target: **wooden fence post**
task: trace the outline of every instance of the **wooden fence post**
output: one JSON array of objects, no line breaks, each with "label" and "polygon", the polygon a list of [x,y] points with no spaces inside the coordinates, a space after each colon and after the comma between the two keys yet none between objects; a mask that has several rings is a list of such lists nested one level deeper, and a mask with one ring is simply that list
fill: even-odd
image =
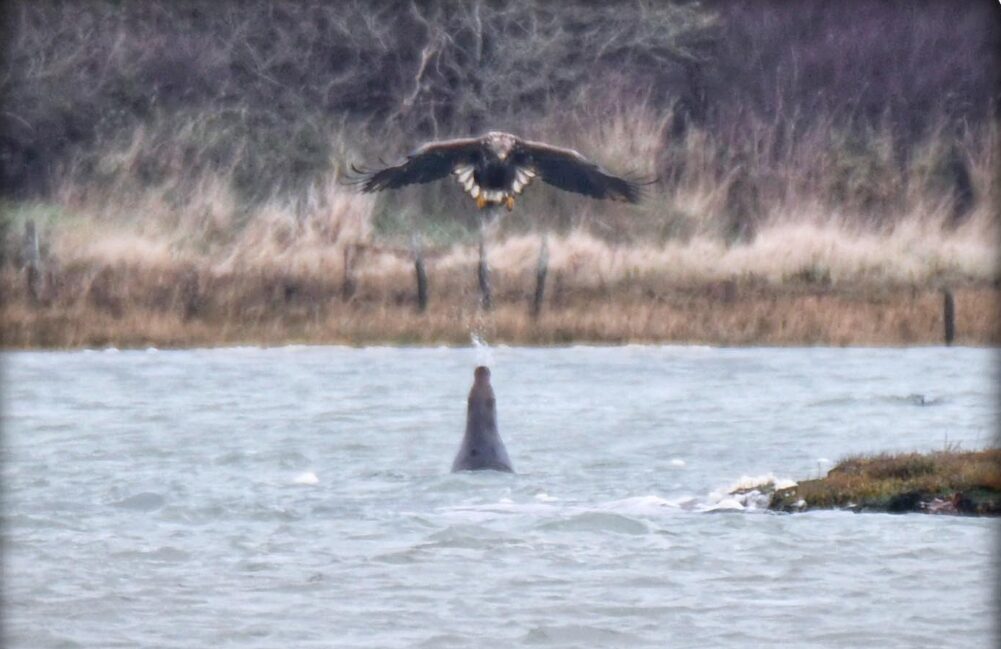
[{"label": "wooden fence post", "polygon": [[201,303],[200,290],[197,271],[193,266],[185,271],[181,281],[180,294],[182,306],[182,316],[184,321],[188,321],[196,317],[201,309]]},{"label": "wooden fence post", "polygon": [[353,271],[353,265],[358,251],[355,245],[351,244],[345,244],[343,251],[343,257],[342,294],[342,298],[346,300],[350,299],[354,294],[356,287]]},{"label": "wooden fence post", "polygon": [[548,249],[547,236],[543,234],[536,270],[536,285],[531,310],[532,317],[536,319],[540,315],[544,299],[545,285],[546,278],[548,271]]},{"label": "wooden fence post", "polygon": [[25,229],[23,247],[23,256],[25,267],[26,289],[32,303],[36,304],[40,301],[41,287],[40,247],[36,225],[33,220],[27,220],[25,224]]},{"label": "wooden fence post", "polygon": [[0,267],[2,267],[8,259],[9,253],[11,252],[8,248],[8,235],[10,223],[7,219],[0,218]]},{"label": "wooden fence post", "polygon": [[412,247],[414,256],[414,260],[417,290],[417,309],[420,314],[426,311],[428,300],[428,282],[423,255],[421,242],[419,236],[414,234],[412,238]]},{"label": "wooden fence post", "polygon": [[955,338],[955,309],[954,296],[948,288],[943,289],[943,306],[944,336],[946,345],[951,345]]}]

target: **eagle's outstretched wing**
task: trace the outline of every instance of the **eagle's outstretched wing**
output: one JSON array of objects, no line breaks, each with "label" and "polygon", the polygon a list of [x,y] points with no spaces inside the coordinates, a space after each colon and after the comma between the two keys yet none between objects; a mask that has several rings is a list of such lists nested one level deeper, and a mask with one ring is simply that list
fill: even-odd
[{"label": "eagle's outstretched wing", "polygon": [[574,150],[555,147],[541,142],[525,141],[519,142],[520,158],[525,158],[524,165],[533,167],[542,180],[560,189],[585,195],[593,198],[638,203],[642,197],[642,183],[612,175]]},{"label": "eagle's outstretched wing", "polygon": [[372,192],[388,189],[394,189],[410,184],[431,182],[448,176],[457,165],[472,162],[480,151],[481,143],[480,138],[465,138],[428,143],[418,148],[399,164],[377,170],[369,170],[352,165],[352,170],[359,175],[357,181],[363,192]]}]

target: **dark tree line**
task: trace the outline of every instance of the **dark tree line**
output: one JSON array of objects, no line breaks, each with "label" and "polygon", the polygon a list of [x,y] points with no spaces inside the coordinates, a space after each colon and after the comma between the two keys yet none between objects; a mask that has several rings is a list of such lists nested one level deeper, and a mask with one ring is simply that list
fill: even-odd
[{"label": "dark tree line", "polygon": [[995,118],[999,97],[1000,10],[993,1],[815,0],[752,2],[704,1],[540,2],[529,0],[347,0],[340,2],[263,0],[235,2],[83,0],[76,2],[21,0],[3,5],[4,45],[0,86],[0,182],[5,196],[42,195],[66,171],[100,179],[102,152],[143,135],[136,177],[152,184],[164,176],[227,168],[247,194],[289,186],[329,170],[333,158],[332,131],[361,142],[394,142],[392,149],[429,137],[475,133],[491,127],[531,132],[538,120],[612,98],[621,102],[643,102],[674,116],[673,136],[694,124],[737,140],[748,120],[784,120],[807,127],[819,120],[832,120],[854,128],[889,127],[905,145],[942,120],[961,125]]}]

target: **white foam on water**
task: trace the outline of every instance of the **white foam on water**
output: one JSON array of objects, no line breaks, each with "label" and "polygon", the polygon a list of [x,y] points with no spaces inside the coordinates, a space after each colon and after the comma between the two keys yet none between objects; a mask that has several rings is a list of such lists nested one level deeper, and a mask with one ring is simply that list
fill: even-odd
[{"label": "white foam on water", "polygon": [[512,515],[551,516],[555,513],[562,510],[549,504],[533,502],[523,503],[507,501],[503,500],[499,502],[450,506],[437,509],[439,513],[445,520],[459,521],[469,523],[482,523]]},{"label": "white foam on water", "polygon": [[670,461],[670,465],[676,467],[685,467],[686,463],[683,459],[679,458],[672,458]]},{"label": "white foam on water", "polygon": [[494,502],[457,505],[442,508],[438,511],[447,518],[479,523],[496,518],[501,515],[523,515],[549,517],[556,515],[562,518],[568,518],[593,515],[613,515],[625,518],[660,516],[671,512],[696,510],[698,499],[693,496],[684,496],[673,499],[651,494],[591,504],[587,503],[568,503],[543,493],[535,494],[535,502],[519,502],[503,497]]},{"label": "white foam on water", "polygon": [[746,511],[767,510],[773,492],[797,486],[796,482],[787,478],[778,478],[772,473],[753,476],[743,476],[728,487],[712,491],[709,495],[702,511]]},{"label": "white foam on water", "polygon": [[731,497],[722,499],[703,508],[702,511],[706,512],[725,511],[745,511],[749,508],[745,503],[744,499]]},{"label": "white foam on water", "polygon": [[319,479],[315,473],[311,471],[307,471],[296,476],[293,480],[293,484],[304,485],[315,485],[319,483]]},{"label": "white foam on water", "polygon": [[[669,516],[686,512],[704,513],[721,511],[750,512],[767,510],[771,495],[771,486],[767,491],[752,489],[731,493],[726,488],[711,492],[706,498],[688,494],[670,498],[655,494],[641,495],[590,504],[566,502],[541,492],[534,495],[534,502],[519,502],[503,496],[490,503],[463,504],[440,508],[438,512],[448,519],[474,523],[482,523],[505,515],[552,516],[557,515],[563,518],[568,518],[591,515],[614,515],[631,519]],[[763,490],[768,483],[783,485],[795,484],[787,480],[775,479],[769,474],[756,482],[756,477],[744,477],[737,483],[741,485],[760,485]]]},{"label": "white foam on water", "polygon": [[726,488],[726,494],[731,494],[738,491],[747,491],[762,488],[770,484],[776,489],[784,489],[796,486],[796,482],[786,478],[777,478],[774,473],[768,473],[754,476],[741,476],[737,481]]},{"label": "white foam on water", "polygon": [[604,503],[600,510],[623,515],[647,515],[661,513],[666,509],[682,509],[681,501],[688,502],[687,497],[680,500],[671,500],[651,494],[642,496],[637,496]]}]

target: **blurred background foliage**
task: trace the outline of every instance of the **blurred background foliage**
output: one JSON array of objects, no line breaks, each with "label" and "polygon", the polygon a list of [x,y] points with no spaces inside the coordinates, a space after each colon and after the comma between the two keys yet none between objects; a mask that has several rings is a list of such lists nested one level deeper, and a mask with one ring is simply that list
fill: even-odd
[{"label": "blurred background foliage", "polygon": [[[164,202],[183,208],[192,189],[208,178],[221,179],[234,194],[232,223],[253,206],[281,197],[304,209],[319,183],[341,178],[348,162],[390,162],[424,140],[502,129],[579,148],[611,169],[659,178],[650,205],[638,214],[531,191],[526,210],[511,217],[509,228],[528,227],[537,220],[562,230],[589,218],[596,233],[615,238],[624,219],[639,223],[629,235],[663,239],[688,236],[710,215],[713,229],[730,241],[749,238],[771,207],[809,198],[880,224],[908,212],[916,196],[942,197],[949,218],[958,222],[993,191],[1001,66],[1001,11],[992,0],[957,2],[918,0],[681,1],[541,2],[526,0],[344,0],[339,2],[260,0],[237,2],[86,0],[14,0],[3,5],[4,45],[0,83],[0,191],[7,200],[42,200],[72,185],[82,195],[118,197],[155,188]],[[426,236],[447,241],[456,235],[448,214],[473,223],[458,193],[422,188],[384,198],[372,217],[378,233],[406,231],[416,216],[426,217]]]}]

